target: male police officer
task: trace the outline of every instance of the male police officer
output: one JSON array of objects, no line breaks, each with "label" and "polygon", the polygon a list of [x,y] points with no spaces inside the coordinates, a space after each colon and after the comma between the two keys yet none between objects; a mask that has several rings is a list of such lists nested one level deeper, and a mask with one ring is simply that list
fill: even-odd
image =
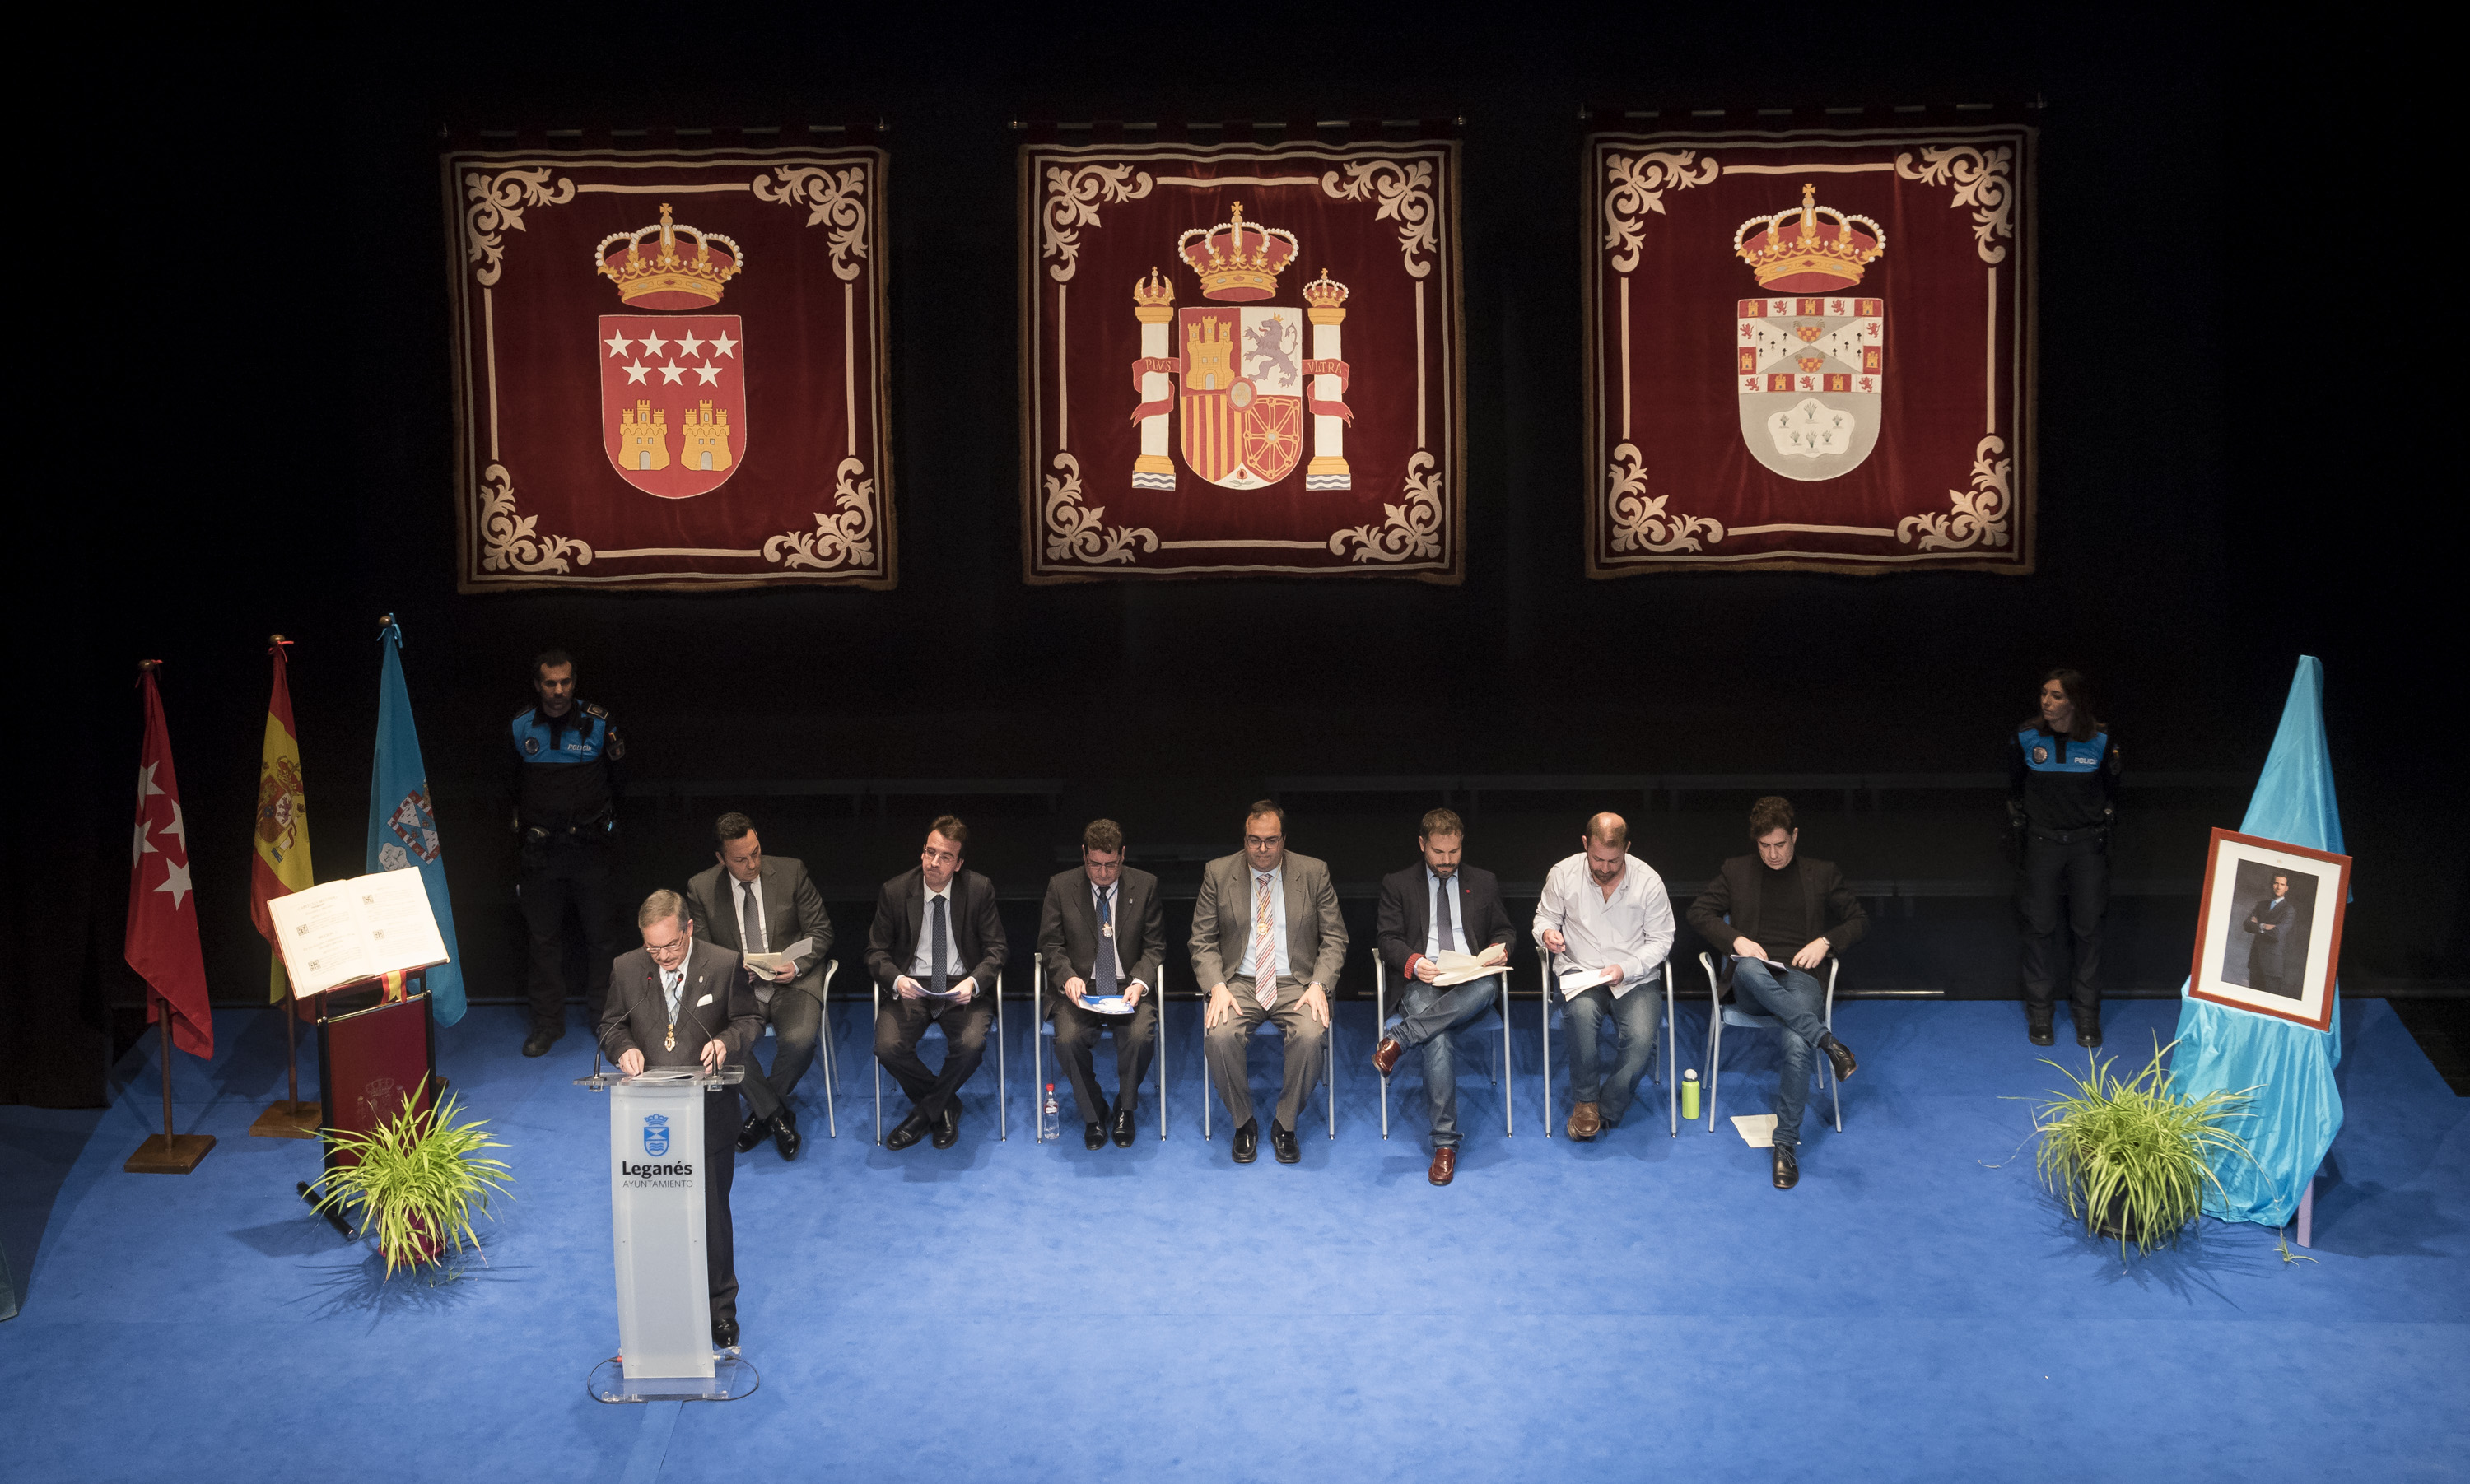
[{"label": "male police officer", "polygon": [[574,663],[562,649],[542,652],[531,667],[537,701],[510,720],[512,824],[522,841],[518,893],[528,930],[530,1030],[523,1049],[526,1056],[544,1055],[564,1031],[563,928],[570,905],[579,920],[587,948],[586,1002],[591,1024],[598,1026],[607,985],[596,969],[616,958],[611,886],[616,811],[625,783],[625,749],[613,719],[601,707],[576,701]]}]

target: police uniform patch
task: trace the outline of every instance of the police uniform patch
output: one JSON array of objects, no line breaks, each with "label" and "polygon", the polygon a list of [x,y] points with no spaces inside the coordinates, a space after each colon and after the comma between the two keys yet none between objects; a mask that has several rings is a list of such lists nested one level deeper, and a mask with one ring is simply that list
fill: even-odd
[{"label": "police uniform patch", "polygon": [[2037,745],[2032,751],[2032,760],[2036,763],[2044,763],[2048,761],[2049,754],[2047,749]]},{"label": "police uniform patch", "polygon": [[523,749],[527,755],[536,755],[540,750],[539,738],[527,736],[523,741]]}]

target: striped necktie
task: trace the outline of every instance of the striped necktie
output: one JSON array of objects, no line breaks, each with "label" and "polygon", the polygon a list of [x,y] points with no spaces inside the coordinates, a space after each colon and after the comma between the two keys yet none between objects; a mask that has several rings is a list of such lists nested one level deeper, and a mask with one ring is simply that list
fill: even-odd
[{"label": "striped necktie", "polygon": [[1272,876],[1261,873],[1257,878],[1254,939],[1255,991],[1264,1009],[1273,1009],[1277,991],[1277,978],[1271,890]]}]

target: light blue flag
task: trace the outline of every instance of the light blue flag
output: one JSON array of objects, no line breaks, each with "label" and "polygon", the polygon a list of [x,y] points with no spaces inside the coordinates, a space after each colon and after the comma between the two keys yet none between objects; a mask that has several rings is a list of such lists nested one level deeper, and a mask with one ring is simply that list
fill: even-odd
[{"label": "light blue flag", "polygon": [[[2297,1024],[2187,998],[2184,985],[2173,1068],[2176,1092],[2193,1099],[2216,1090],[2256,1089],[2249,1114],[2231,1126],[2256,1155],[2255,1165],[2230,1155],[2217,1156],[2212,1168],[2224,1190],[2206,1194],[2202,1211],[2218,1218],[2281,1226],[2289,1222],[2342,1124],[2342,1105],[2333,1074],[2341,1054],[2338,980],[2330,1032],[2319,1032]],[[2334,853],[2345,854],[2322,719],[2322,665],[2315,657],[2301,656],[2275,738],[2239,832]]]},{"label": "light blue flag", "polygon": [[390,619],[382,633],[383,663],[365,870],[372,871],[418,868],[449,957],[446,963],[426,970],[425,979],[438,1025],[453,1025],[464,1015],[466,1005],[436,820],[400,659],[402,634]]}]

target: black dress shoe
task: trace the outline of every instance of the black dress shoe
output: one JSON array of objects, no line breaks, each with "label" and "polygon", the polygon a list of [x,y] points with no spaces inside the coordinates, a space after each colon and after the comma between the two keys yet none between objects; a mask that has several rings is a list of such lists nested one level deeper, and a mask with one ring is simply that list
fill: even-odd
[{"label": "black dress shoe", "polygon": [[523,1055],[527,1057],[538,1057],[546,1055],[558,1037],[558,1032],[544,1030],[534,1030],[523,1044]]},{"label": "black dress shoe", "polygon": [[761,1116],[751,1115],[744,1124],[735,1142],[735,1149],[741,1153],[750,1152],[758,1146],[771,1130],[771,1120]]},{"label": "black dress shoe", "polygon": [[2088,1012],[2072,1012],[2078,1046],[2087,1048],[2101,1048],[2103,1041],[2098,1009]]},{"label": "black dress shoe", "polygon": [[2032,1045],[2047,1047],[2054,1044],[2053,1012],[2044,1009],[2028,1008],[2028,1034]]},{"label": "black dress shoe", "polygon": [[1785,1190],[1793,1188],[1798,1182],[1798,1166],[1794,1148],[1789,1146],[1777,1145],[1772,1148],[1772,1178],[1775,1189]]},{"label": "black dress shoe", "polygon": [[1257,1155],[1258,1132],[1256,1121],[1248,1120],[1233,1133],[1232,1153],[1234,1162],[1238,1164],[1253,1163]]},{"label": "black dress shoe", "polygon": [[[885,1141],[888,1148],[894,1150],[901,1150],[913,1146],[926,1135],[931,1125],[927,1118],[920,1112],[914,1111],[897,1125]],[[941,1143],[940,1132],[937,1143]]]},{"label": "black dress shoe", "polygon": [[1851,1050],[1830,1034],[1821,1044],[1821,1048],[1829,1061],[1835,1079],[1839,1082],[1849,1079],[1855,1072],[1857,1064]]},{"label": "black dress shoe", "polygon": [[944,1149],[951,1148],[957,1143],[959,1123],[958,1103],[955,1100],[946,1103],[938,1121],[932,1142],[935,1148]]},{"label": "black dress shoe", "polygon": [[1118,1148],[1130,1148],[1135,1140],[1135,1110],[1130,1106],[1116,1110],[1112,1122],[1112,1140]]},{"label": "black dress shoe", "polygon": [[723,1350],[735,1348],[739,1342],[739,1328],[734,1318],[715,1318],[712,1322],[712,1336],[715,1347]]},{"label": "black dress shoe", "polygon": [[1293,1164],[1300,1162],[1300,1150],[1294,1130],[1285,1128],[1272,1122],[1270,1136],[1276,1160],[1281,1163]]},{"label": "black dress shoe", "polygon": [[1107,1142],[1107,1130],[1106,1125],[1100,1123],[1091,1122],[1084,1124],[1084,1148],[1090,1150],[1104,1149]]},{"label": "black dress shoe", "polygon": [[776,1147],[783,1159],[793,1161],[801,1150],[803,1143],[792,1115],[785,1108],[770,1122],[770,1132]]}]

